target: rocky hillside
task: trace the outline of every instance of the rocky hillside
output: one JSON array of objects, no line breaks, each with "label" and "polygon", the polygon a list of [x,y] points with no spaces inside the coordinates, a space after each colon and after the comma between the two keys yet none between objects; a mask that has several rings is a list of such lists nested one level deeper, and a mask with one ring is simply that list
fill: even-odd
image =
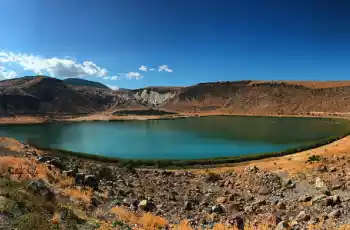
[{"label": "rocky hillside", "polygon": [[84,88],[79,89],[65,84],[62,80],[46,77],[26,77],[22,78],[2,81],[0,83],[0,113],[7,114],[21,114],[25,113],[30,114],[36,114],[49,113],[62,114],[69,113],[67,114],[87,113],[105,109],[111,103],[115,100],[115,96],[108,92],[109,90],[88,89]]},{"label": "rocky hillside", "polygon": [[242,81],[238,82],[204,83],[182,89],[181,92],[171,99],[164,107],[168,109],[175,110],[198,112],[203,112],[219,110],[228,111],[234,113],[259,114],[305,114],[314,112],[339,113],[350,113],[350,82],[344,82],[344,84],[330,84],[328,88],[324,83],[321,87],[316,87],[309,83],[301,82],[296,83],[290,82],[264,82]]},{"label": "rocky hillside", "polygon": [[94,161],[52,152],[43,151],[7,138],[0,138],[0,229],[17,229],[21,230],[52,229],[110,230],[125,229],[149,230],[158,229],[215,229],[239,230],[248,229],[264,229],[268,230],[279,229],[348,229],[350,222],[350,159],[348,155],[350,139],[346,138],[327,146],[289,156],[254,162],[225,168],[188,171],[184,170],[170,170],[143,168],[134,168],[131,163],[127,165]]},{"label": "rocky hillside", "polygon": [[336,82],[273,82],[251,81],[221,82],[203,83],[187,87],[151,87],[133,90],[127,90],[113,91],[108,88],[100,87],[98,83],[92,84],[81,81],[77,84],[52,78],[46,77],[25,77],[0,82],[0,114],[7,114],[41,114],[45,113],[66,114],[92,113],[106,111],[115,111],[127,109],[139,109],[160,108],[164,110],[179,112],[194,112],[199,113],[218,112],[240,114],[262,114],[267,115],[286,114],[290,115],[316,113],[333,113],[350,114],[350,81]]}]

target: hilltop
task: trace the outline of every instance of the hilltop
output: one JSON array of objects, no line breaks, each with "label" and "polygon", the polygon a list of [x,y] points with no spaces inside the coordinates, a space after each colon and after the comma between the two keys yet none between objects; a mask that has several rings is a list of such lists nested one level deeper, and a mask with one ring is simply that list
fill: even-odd
[{"label": "hilltop", "polygon": [[299,81],[243,81],[202,83],[186,87],[150,87],[132,90],[125,89],[116,91],[110,89],[102,84],[80,79],[70,79],[62,80],[41,76],[29,77],[0,81],[0,113],[4,115],[18,115],[22,114],[43,115],[47,114],[54,115],[73,115],[86,114],[90,115],[103,113],[111,115],[122,110],[147,110],[152,108],[185,115],[192,114],[230,114],[253,115],[314,115],[327,116],[331,115],[346,116],[350,115],[350,81],[317,82]]},{"label": "hilltop", "polygon": [[91,81],[79,78],[66,78],[68,79],[64,79],[63,82],[68,85],[75,86],[85,86],[104,89],[109,89],[109,87],[101,83],[93,81]]}]

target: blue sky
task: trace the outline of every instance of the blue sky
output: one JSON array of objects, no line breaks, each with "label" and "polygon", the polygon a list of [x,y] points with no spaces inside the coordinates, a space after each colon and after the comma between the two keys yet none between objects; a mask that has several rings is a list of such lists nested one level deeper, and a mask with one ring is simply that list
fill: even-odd
[{"label": "blue sky", "polygon": [[[17,0],[0,0],[0,79],[41,73],[59,78],[77,76],[124,88],[136,88],[153,85],[187,85],[209,81],[254,79],[260,80],[349,80],[350,66],[350,1],[318,0],[206,0],[67,0],[33,0],[29,1]],[[139,69],[142,65],[148,66],[147,72]]]}]

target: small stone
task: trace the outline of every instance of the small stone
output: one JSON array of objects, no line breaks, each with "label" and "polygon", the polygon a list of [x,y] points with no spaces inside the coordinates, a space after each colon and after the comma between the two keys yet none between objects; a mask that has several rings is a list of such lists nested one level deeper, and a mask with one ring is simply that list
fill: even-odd
[{"label": "small stone", "polygon": [[334,195],[333,197],[332,195],[333,202],[334,204],[338,204],[341,203],[340,196],[336,195]]},{"label": "small stone", "polygon": [[326,188],[326,183],[319,177],[317,177],[315,183],[315,187],[320,189],[325,188]]},{"label": "small stone", "polygon": [[297,215],[296,220],[300,222],[302,221],[306,221],[310,220],[310,215],[306,214],[306,212],[304,211],[302,211]]},{"label": "small stone", "polygon": [[321,191],[324,195],[329,196],[331,195],[331,193],[328,189],[324,189]]},{"label": "small stone", "polygon": [[186,201],[184,205],[184,209],[187,210],[193,210],[194,208],[194,203],[191,201]]},{"label": "small stone", "polygon": [[242,211],[242,207],[241,207],[240,203],[231,203],[230,205],[229,203],[228,210],[230,213],[237,211]]},{"label": "small stone", "polygon": [[276,226],[276,230],[284,230],[289,228],[288,222],[284,221],[282,221]]},{"label": "small stone", "polygon": [[260,170],[254,165],[253,165],[246,167],[244,170],[245,172],[254,173],[258,172]]},{"label": "small stone", "polygon": [[225,212],[225,210],[223,206],[219,205],[214,205],[213,207],[212,205],[211,211],[214,213],[221,214]]},{"label": "small stone", "polygon": [[75,177],[75,170],[66,170],[68,171],[63,171],[63,174],[68,177]]},{"label": "small stone", "polygon": [[319,219],[316,217],[311,217],[310,222],[309,220],[308,225],[314,225],[318,223],[319,223]]},{"label": "small stone", "polygon": [[332,167],[331,169],[330,167],[330,172],[336,172],[337,171],[336,167]]},{"label": "small stone", "polygon": [[308,195],[305,195],[301,197],[297,200],[300,202],[308,202],[312,200],[312,196]]},{"label": "small stone", "polygon": [[216,201],[218,204],[222,204],[227,202],[227,198],[225,197],[218,197],[216,200]]},{"label": "small stone", "polygon": [[328,215],[330,218],[337,218],[341,215],[341,211],[338,209],[336,210],[331,211]]},{"label": "small stone", "polygon": [[261,186],[259,189],[258,193],[261,195],[269,195],[271,191],[267,186]]},{"label": "small stone", "polygon": [[311,202],[314,203],[316,203],[326,198],[328,196],[324,195],[317,195],[319,196],[314,196],[316,197],[312,198]]},{"label": "small stone", "polygon": [[320,165],[319,167],[318,165],[317,171],[320,172],[327,172],[328,170],[328,168],[324,165]]},{"label": "small stone", "polygon": [[277,208],[280,209],[286,209],[286,206],[284,202],[283,201],[279,201],[277,204]]}]

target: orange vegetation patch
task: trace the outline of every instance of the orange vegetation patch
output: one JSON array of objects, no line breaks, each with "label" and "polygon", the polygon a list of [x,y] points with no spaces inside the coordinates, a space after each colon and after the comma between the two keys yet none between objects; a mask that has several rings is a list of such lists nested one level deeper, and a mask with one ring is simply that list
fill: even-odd
[{"label": "orange vegetation patch", "polygon": [[92,188],[65,188],[60,191],[60,192],[62,195],[76,199],[77,199],[84,202],[84,203],[89,204],[91,201],[91,197],[92,199],[93,192]]},{"label": "orange vegetation patch", "polygon": [[120,207],[114,207],[109,211],[112,213],[116,214],[119,218],[128,223],[142,226],[142,229],[147,229],[149,230],[154,229],[158,229],[159,227],[163,227],[167,225],[168,225],[168,223],[164,218],[157,216],[153,216],[152,214],[148,213],[143,214],[142,216],[138,216],[133,213],[132,212]]},{"label": "orange vegetation patch", "polygon": [[47,180],[57,180],[60,176],[60,172],[55,169],[49,169],[46,164],[38,164],[34,159],[30,159],[21,157],[3,156],[5,157],[0,157],[0,175],[10,175],[11,179],[20,180],[26,180],[36,178]]}]

